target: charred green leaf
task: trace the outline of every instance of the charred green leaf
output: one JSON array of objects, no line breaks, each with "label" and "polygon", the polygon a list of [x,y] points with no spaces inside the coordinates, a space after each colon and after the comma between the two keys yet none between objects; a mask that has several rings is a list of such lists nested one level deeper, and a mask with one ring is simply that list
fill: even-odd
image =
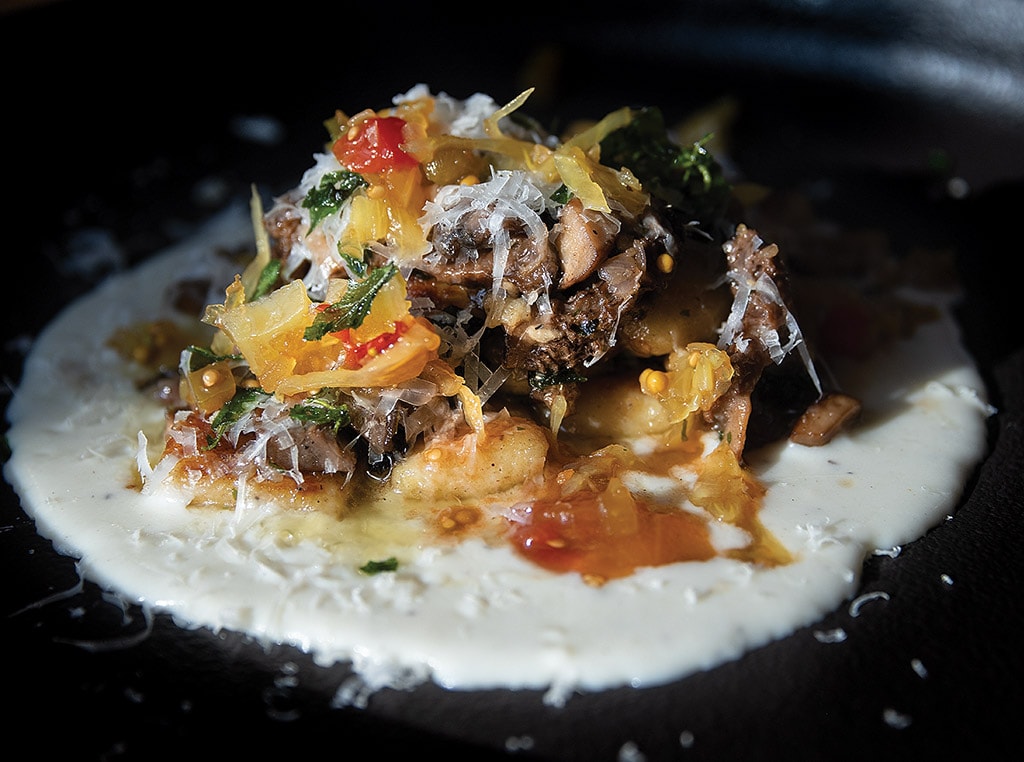
[{"label": "charred green leaf", "polygon": [[688,217],[709,224],[720,215],[731,193],[731,187],[725,178],[721,166],[707,149],[710,134],[689,146],[681,146],[670,139],[661,110],[649,107],[638,110],[629,124],[608,134],[601,143],[601,162],[612,167],[626,166],[636,175],[647,191]]}]

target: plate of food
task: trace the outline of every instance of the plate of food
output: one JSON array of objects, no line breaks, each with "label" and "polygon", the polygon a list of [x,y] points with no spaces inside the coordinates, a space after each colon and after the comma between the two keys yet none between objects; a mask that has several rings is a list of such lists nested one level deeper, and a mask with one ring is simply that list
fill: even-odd
[{"label": "plate of food", "polygon": [[[328,85],[300,107],[249,85],[199,122],[179,105],[115,160],[106,153],[122,136],[78,134],[92,149],[74,176],[107,163],[110,186],[74,183],[53,250],[53,294],[11,321],[18,365],[6,411],[10,626],[26,716],[47,706],[69,731],[52,745],[143,758],[193,748],[277,751],[328,738],[382,753],[434,749],[450,756],[555,759],[722,758],[756,746],[766,758],[814,756],[869,746],[882,752],[949,750],[949,727],[972,727],[963,749],[1006,748],[992,680],[1019,694],[1013,602],[1002,601],[1020,528],[1015,425],[1022,359],[1004,309],[1014,267],[995,244],[1001,197],[1014,198],[1014,169],[981,150],[954,142],[956,121],[915,134],[916,158],[862,117],[856,141],[801,110],[765,125],[764,92],[726,65],[683,98],[602,71],[600,90],[568,78],[563,65],[595,51],[568,39],[529,48],[514,76],[425,66],[413,80],[399,61],[377,68],[375,80]],[[822,96],[824,83],[778,77],[773,103]],[[863,83],[848,94],[877,113],[901,106]]]}]

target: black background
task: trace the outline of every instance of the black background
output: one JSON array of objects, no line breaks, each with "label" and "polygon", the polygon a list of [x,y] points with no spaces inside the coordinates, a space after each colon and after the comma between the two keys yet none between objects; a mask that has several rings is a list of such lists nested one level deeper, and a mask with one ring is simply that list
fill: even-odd
[{"label": "black background", "polygon": [[[106,231],[124,267],[181,238],[230,201],[247,197],[252,183],[271,194],[294,184],[326,137],[321,124],[336,109],[381,108],[418,81],[461,98],[482,90],[502,102],[535,85],[529,111],[546,121],[597,117],[622,105],[660,105],[671,121],[730,95],[741,105],[729,142],[736,165],[756,181],[812,192],[821,214],[849,226],[884,229],[899,251],[918,246],[953,249],[966,294],[958,316],[1000,413],[991,420],[991,450],[955,516],[893,558],[874,557],[865,565],[863,590],[888,593],[854,618],[844,606],[819,623],[723,666],[664,687],[574,696],[564,708],[545,707],[538,692],[451,693],[433,686],[376,694],[365,709],[332,709],[331,698],[348,673],[343,664],[323,669],[292,648],[263,649],[235,635],[183,630],[161,616],[148,625],[141,610],[122,611],[93,586],[54,602],[45,600],[79,584],[75,565],[38,536],[6,482],[0,494],[0,633],[3,663],[2,718],[6,744],[20,739],[36,753],[72,753],[83,759],[278,758],[284,755],[499,757],[563,760],[903,759],[1016,758],[1024,665],[1016,640],[1024,620],[1021,409],[1024,369],[1018,312],[1022,254],[1018,226],[1024,199],[1024,10],[1015,2],[909,2],[635,2],[616,10],[444,5],[362,7],[293,3],[259,11],[253,4],[123,4],[64,0],[0,14],[4,103],[0,116],[4,199],[3,402],[16,386],[27,341],[69,300],[93,287],[114,265],[71,272],[67,259],[88,231]],[[267,120],[281,131],[270,143],[245,138],[235,127],[239,117]],[[838,627],[849,635],[843,644],[820,644],[812,632]],[[121,642],[108,650],[85,650],[75,640]],[[905,728],[885,722],[887,708],[910,720]],[[963,197],[948,192],[953,176],[971,190]],[[929,670],[923,678],[910,667],[915,658]]]}]

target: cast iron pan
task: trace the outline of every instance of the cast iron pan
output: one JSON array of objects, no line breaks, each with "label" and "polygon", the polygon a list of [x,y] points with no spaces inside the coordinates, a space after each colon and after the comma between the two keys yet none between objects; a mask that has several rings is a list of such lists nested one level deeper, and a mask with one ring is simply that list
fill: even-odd
[{"label": "cast iron pan", "polygon": [[[351,758],[408,758],[432,753],[455,759],[638,760],[1009,758],[1017,748],[1024,666],[1017,640],[1024,618],[1024,485],[1021,480],[1024,355],[1016,315],[1022,258],[1016,225],[1024,202],[1024,72],[1020,43],[1024,12],[1013,3],[974,3],[967,19],[950,3],[695,3],[667,11],[656,4],[632,3],[627,18],[506,8],[500,23],[472,23],[479,9],[380,9],[368,17],[340,4],[314,12],[295,4],[214,24],[206,8],[177,4],[172,11],[118,12],[105,3],[57,2],[0,16],[5,77],[5,265],[3,381],[16,388],[26,342],[64,305],[118,267],[129,266],[182,236],[255,184],[270,193],[291,187],[325,137],[320,123],[337,109],[378,107],[419,81],[462,98],[481,90],[503,101],[536,84],[530,110],[541,119],[595,117],[621,105],[658,105],[674,119],[729,95],[740,105],[731,138],[735,160],[751,179],[812,194],[820,213],[848,226],[884,229],[899,251],[918,245],[954,251],[966,294],[957,314],[999,412],[991,421],[990,451],[953,516],[895,557],[872,557],[863,570],[863,590],[888,593],[854,618],[846,605],[809,627],[716,669],[661,687],[577,695],[561,708],[545,706],[540,692],[450,692],[434,686],[375,694],[363,709],[331,707],[333,694],[350,673],[344,664],[323,669],[292,647],[265,649],[235,634],[181,629],[167,618],[120,607],[77,573],[74,560],[56,554],[3,483],[0,550],[4,741],[25,741],[37,755],[72,752],[78,759]],[[68,269],[71,251],[100,234],[117,256],[86,271]],[[845,630],[843,643],[819,643],[814,630]]]}]

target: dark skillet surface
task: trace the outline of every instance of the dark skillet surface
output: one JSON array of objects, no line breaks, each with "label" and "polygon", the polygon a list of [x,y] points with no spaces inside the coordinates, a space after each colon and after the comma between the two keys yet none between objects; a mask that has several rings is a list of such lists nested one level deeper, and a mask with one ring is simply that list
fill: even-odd
[{"label": "dark skillet surface", "polygon": [[[434,686],[375,694],[365,709],[332,709],[331,698],[349,672],[343,665],[322,669],[294,648],[263,649],[237,635],[183,630],[159,615],[149,628],[140,609],[123,611],[87,582],[81,592],[45,602],[79,583],[73,559],[58,555],[36,531],[6,482],[0,493],[0,635],[5,663],[2,717],[7,742],[25,741],[36,754],[68,752],[85,759],[234,758],[363,752],[380,758],[436,753],[459,759],[660,760],[957,758],[965,754],[1010,759],[1017,742],[1024,664],[1016,641],[1024,618],[1024,485],[1021,478],[1024,351],[1015,319],[1021,255],[1013,230],[1024,201],[1024,126],[1020,37],[1024,16],[1009,3],[978,4],[969,20],[918,3],[814,4],[786,12],[773,3],[697,4],[649,23],[552,20],[498,33],[444,20],[417,21],[407,44],[435,52],[411,63],[383,47],[373,27],[342,27],[297,54],[293,45],[329,18],[271,16],[261,35],[196,23],[193,8],[172,19],[121,17],[116,26],[106,4],[66,2],[0,16],[0,42],[9,83],[4,146],[8,219],[6,264],[16,270],[4,306],[3,379],[16,385],[24,344],[62,305],[95,285],[105,272],[69,273],[65,267],[84,230],[106,230],[130,264],[179,239],[231,199],[247,197],[251,182],[272,193],[293,185],[325,137],[319,124],[335,109],[377,108],[420,80],[461,98],[482,90],[502,101],[537,83],[530,110],[539,117],[595,117],[621,105],[657,105],[676,118],[727,94],[742,104],[732,140],[736,162],[753,180],[818,192],[819,212],[851,226],[886,229],[898,251],[917,244],[954,250],[967,294],[958,316],[1000,411],[991,422],[991,451],[953,517],[893,558],[875,556],[865,565],[862,590],[888,593],[853,617],[845,605],[816,624],[713,670],[661,687],[574,696],[564,708],[545,707],[537,692],[448,692]],[[231,128],[238,116],[268,116],[284,131],[281,143],[242,140]],[[941,148],[972,192],[957,199],[928,160]],[[844,629],[843,643],[821,644],[814,631]],[[52,74],[41,75],[43,59],[61,61]]]}]

